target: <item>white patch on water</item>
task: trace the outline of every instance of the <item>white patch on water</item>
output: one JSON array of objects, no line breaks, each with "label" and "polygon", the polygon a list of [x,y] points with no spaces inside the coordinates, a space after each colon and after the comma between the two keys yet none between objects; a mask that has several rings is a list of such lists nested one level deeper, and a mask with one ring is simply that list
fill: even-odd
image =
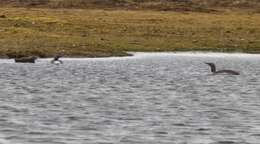
[{"label": "white patch on water", "polygon": [[[133,55],[134,56],[116,57],[110,57],[92,58],[60,58],[60,60],[65,61],[99,61],[118,60],[136,59],[140,59],[154,57],[165,57],[169,56],[186,57],[203,57],[222,58],[229,58],[227,57],[234,58],[259,58],[260,60],[260,54],[256,54],[238,53],[225,53],[207,52],[130,52],[128,53]],[[54,58],[40,58],[36,60],[36,63],[43,63],[51,61]],[[13,59],[0,59],[0,63],[15,63]]]},{"label": "white patch on water", "polygon": [[225,53],[207,52],[134,52],[130,53],[133,54],[135,58],[136,57],[141,58],[145,57],[166,56],[179,56],[200,57],[214,57],[218,58],[225,57],[234,57],[253,58],[260,58],[260,54],[256,54],[238,53]]}]

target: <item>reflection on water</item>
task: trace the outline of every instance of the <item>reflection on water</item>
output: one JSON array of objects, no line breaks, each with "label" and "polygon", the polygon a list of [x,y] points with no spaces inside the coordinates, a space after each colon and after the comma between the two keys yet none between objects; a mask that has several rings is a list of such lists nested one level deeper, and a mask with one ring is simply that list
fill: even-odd
[{"label": "reflection on water", "polygon": [[[195,54],[140,54],[134,57],[122,58],[94,59],[80,59],[76,60],[66,59],[63,65],[50,65],[47,60],[40,60],[35,64],[16,64],[9,60],[1,60],[0,66],[0,144],[83,144],[87,143],[108,144],[120,143],[125,144],[232,144],[259,144],[260,138],[260,55],[243,55]],[[215,62],[218,68],[226,68],[240,71],[241,76],[219,75],[210,75],[209,67],[202,62]]]}]

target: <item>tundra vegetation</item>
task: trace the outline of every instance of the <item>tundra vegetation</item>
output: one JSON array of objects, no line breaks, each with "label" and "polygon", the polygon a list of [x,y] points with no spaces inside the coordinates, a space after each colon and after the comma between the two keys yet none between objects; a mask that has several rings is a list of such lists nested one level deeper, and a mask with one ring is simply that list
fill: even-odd
[{"label": "tundra vegetation", "polygon": [[8,58],[30,56],[51,57],[57,54],[72,57],[93,57],[116,56],[125,56],[127,51],[201,51],[232,52],[260,53],[260,0],[236,0],[232,1],[228,0],[0,0],[0,57],[10,57]]}]

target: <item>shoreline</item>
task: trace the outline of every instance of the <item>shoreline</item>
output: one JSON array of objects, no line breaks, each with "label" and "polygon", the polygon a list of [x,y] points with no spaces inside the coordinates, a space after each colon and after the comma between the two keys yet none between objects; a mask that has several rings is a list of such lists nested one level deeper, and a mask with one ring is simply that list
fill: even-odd
[{"label": "shoreline", "polygon": [[[230,51],[226,52],[212,51],[128,51],[130,52],[125,52],[125,55],[117,55],[99,56],[89,56],[91,57],[79,55],[72,55],[68,56],[66,55],[61,57],[61,58],[78,59],[94,59],[111,58],[118,58],[133,57],[140,54],[182,54],[201,55],[201,54],[206,55],[218,54],[219,55],[237,55],[260,56],[260,52],[254,52],[256,53],[248,52],[244,52]],[[38,59],[52,59],[55,55],[53,56],[42,57],[36,56],[37,58]],[[0,56],[0,59],[14,59],[17,57],[14,57]],[[28,56],[23,56],[25,57],[29,57],[34,56],[36,55],[30,55]],[[17,58],[19,58],[18,56]]]},{"label": "shoreline", "polygon": [[[182,56],[201,57],[249,57],[256,58],[254,57],[260,58],[260,54],[258,53],[253,53],[255,54],[249,53],[242,53],[236,52],[232,53],[218,52],[212,52],[194,51],[189,51],[185,52],[129,52],[130,56],[120,56],[102,57],[61,57],[60,59],[67,61],[68,60],[100,60],[119,59],[127,59],[143,57],[149,56],[147,57],[154,56]],[[47,58],[37,58],[37,60],[51,60],[54,58],[50,57],[45,57]],[[14,60],[14,58],[0,58],[0,60],[8,60],[6,61]]]}]

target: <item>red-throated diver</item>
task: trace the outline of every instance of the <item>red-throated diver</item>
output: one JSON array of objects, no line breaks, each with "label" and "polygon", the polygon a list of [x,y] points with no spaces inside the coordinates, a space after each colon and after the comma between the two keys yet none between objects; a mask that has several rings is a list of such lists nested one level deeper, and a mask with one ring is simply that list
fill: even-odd
[{"label": "red-throated diver", "polygon": [[232,70],[222,70],[216,71],[216,67],[214,63],[204,63],[210,66],[211,70],[212,73],[215,74],[220,74],[224,73],[232,75],[240,75],[240,73]]}]

